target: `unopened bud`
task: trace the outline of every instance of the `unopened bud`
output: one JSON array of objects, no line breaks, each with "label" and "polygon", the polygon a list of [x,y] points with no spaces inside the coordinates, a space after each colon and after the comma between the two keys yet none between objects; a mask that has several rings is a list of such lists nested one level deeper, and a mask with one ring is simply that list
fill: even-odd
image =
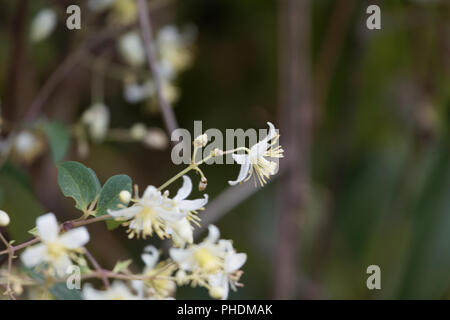
[{"label": "unopened bud", "polygon": [[221,299],[223,297],[224,293],[224,289],[222,287],[216,286],[211,288],[210,287],[209,294],[210,296],[215,299]]},{"label": "unopened bud", "polygon": [[130,191],[124,190],[120,192],[119,197],[120,201],[123,203],[128,204],[130,202],[131,198],[131,193],[129,192]]},{"label": "unopened bud", "polygon": [[222,156],[224,153],[224,151],[220,149],[216,148],[213,150],[213,156]]},{"label": "unopened bud", "polygon": [[144,139],[147,133],[147,129],[145,125],[142,123],[135,123],[130,129],[130,135],[132,138],[132,139],[140,141]]},{"label": "unopened bud", "polygon": [[9,216],[5,211],[1,210],[0,211],[0,226],[5,226],[9,225],[10,221],[10,217]]},{"label": "unopened bud", "polygon": [[202,178],[198,186],[198,188],[200,192],[205,190],[207,186],[207,180],[206,178]]},{"label": "unopened bud", "polygon": [[196,147],[198,148],[206,146],[206,145],[208,142],[208,136],[205,134],[203,134],[194,139],[193,145],[194,143],[194,147]]}]

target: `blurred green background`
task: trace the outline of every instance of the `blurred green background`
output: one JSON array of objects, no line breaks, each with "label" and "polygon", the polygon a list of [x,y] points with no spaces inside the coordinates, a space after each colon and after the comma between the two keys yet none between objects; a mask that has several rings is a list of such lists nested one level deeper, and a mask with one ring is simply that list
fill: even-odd
[{"label": "blurred green background", "polygon": [[[448,298],[450,293],[450,116],[450,1],[406,1],[297,0],[307,3],[310,20],[308,59],[314,98],[312,106],[313,118],[310,154],[300,155],[310,159],[307,202],[298,214],[296,271],[291,280],[296,286],[289,298],[302,299],[417,299]],[[181,95],[173,107],[181,127],[193,130],[194,119],[203,121],[203,128],[266,128],[266,121],[272,121],[280,130],[283,146],[283,125],[278,125],[282,108],[279,104],[280,86],[280,0],[179,0],[170,2],[152,15],[156,30],[166,24],[182,25],[193,23],[198,29],[193,65],[176,79]],[[87,26],[76,32],[69,32],[61,23],[50,39],[32,46],[24,39],[19,57],[13,55],[16,35],[27,32],[31,18],[39,9],[49,6],[63,6],[71,1],[29,1],[22,30],[16,28],[17,9],[22,1],[0,0],[0,93],[3,117],[14,123],[20,122],[38,90],[79,39],[95,31]],[[273,182],[233,208],[217,222],[224,238],[233,240],[237,250],[249,254],[242,281],[246,286],[231,294],[230,299],[268,299],[273,297],[278,265],[276,251],[279,231],[278,217],[282,212],[280,180],[275,177]],[[13,223],[8,231],[13,239],[24,240],[36,216],[48,211],[55,212],[61,220],[78,217],[71,201],[63,197],[57,186],[55,166],[48,152],[31,164],[6,163],[0,172],[0,206],[11,213]],[[169,149],[163,151],[147,150],[139,144],[106,143],[92,146],[89,156],[81,161],[96,171],[103,182],[113,174],[126,173],[140,186],[161,183],[182,168],[171,164]],[[68,124],[77,119],[90,102],[90,71],[80,66],[62,83],[42,110],[46,117]],[[104,225],[90,226],[93,237],[89,247],[105,267],[113,267],[116,260],[134,257],[138,271],[141,250],[149,241],[127,240],[123,228],[108,233]],[[105,84],[105,101],[111,109],[111,126],[127,127],[138,121],[153,126],[163,126],[160,114],[146,112],[145,105],[129,105],[123,99],[121,82],[109,78]],[[238,173],[237,166],[217,165],[205,167],[210,199],[214,199]],[[382,30],[366,29],[366,7],[377,3],[381,8]],[[370,291],[366,286],[366,268],[371,264],[380,265],[382,289]],[[176,298],[208,298],[207,290],[187,288],[180,289]],[[73,149],[65,159],[80,161]],[[108,42],[96,51],[109,50],[115,45]],[[318,91],[318,74],[325,80]],[[97,29],[104,23],[99,19]]]}]

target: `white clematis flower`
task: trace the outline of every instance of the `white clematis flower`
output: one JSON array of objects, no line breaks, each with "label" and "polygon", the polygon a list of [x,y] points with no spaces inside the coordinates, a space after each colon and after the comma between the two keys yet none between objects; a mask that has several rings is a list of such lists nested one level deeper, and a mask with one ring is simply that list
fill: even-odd
[{"label": "white clematis flower", "polygon": [[130,207],[118,210],[108,210],[109,214],[114,217],[130,221],[123,224],[129,227],[129,238],[133,238],[135,235],[139,238],[141,234],[144,239],[148,236],[152,236],[154,231],[162,239],[167,236],[165,229],[168,221],[175,221],[180,218],[164,209],[164,203],[165,199],[160,192],[153,186],[148,186],[141,198],[137,194],[135,199],[131,200],[135,203]]},{"label": "white clematis flower", "polygon": [[68,267],[72,265],[72,264],[69,254],[84,246],[89,240],[89,234],[86,228],[82,227],[71,230],[59,236],[59,227],[56,218],[52,212],[39,217],[36,221],[37,232],[42,242],[43,243],[27,248],[21,256],[22,261],[26,267],[33,267],[43,263],[48,263],[51,271],[56,273],[56,275],[61,276],[65,275]]},{"label": "white clematis flower", "polygon": [[178,282],[183,283],[183,279],[187,277],[192,280],[193,284],[198,283],[208,288],[211,296],[218,299],[224,299],[228,298],[229,286],[234,290],[240,285],[238,282],[242,272],[239,270],[246,261],[247,257],[246,253],[236,253],[230,240],[219,240],[220,234],[218,228],[213,225],[208,226],[209,232],[208,236],[200,243],[191,245],[184,249],[180,248],[174,248],[170,249],[170,256],[177,264],[180,270],[177,274],[184,274]]},{"label": "white clematis flower", "polygon": [[125,223],[124,225],[129,227],[129,237],[133,238],[136,234],[137,238],[141,236],[145,239],[147,235],[151,237],[154,232],[161,238],[169,237],[177,231],[177,222],[185,218],[195,223],[199,220],[195,213],[206,205],[208,198],[207,194],[203,199],[191,200],[186,200],[192,189],[192,182],[187,176],[183,176],[184,183],[174,198],[170,199],[167,195],[163,195],[153,186],[148,186],[140,199],[137,194],[135,199],[131,200],[135,203],[130,207],[114,211],[110,210],[108,212],[114,217],[131,221]]},{"label": "white clematis flower", "polygon": [[236,253],[230,241],[226,240],[220,240],[221,244],[226,251],[224,262],[224,273],[209,275],[208,281],[210,288],[210,293],[211,297],[218,299],[226,300],[228,298],[229,288],[231,285],[232,290],[236,291],[236,287],[240,285],[238,282],[242,272],[238,271],[245,263],[247,259],[247,255],[244,253]]},{"label": "white clematis flower", "polygon": [[123,282],[117,280],[112,283],[111,287],[105,290],[97,290],[92,287],[92,285],[88,284],[84,285],[83,289],[82,294],[84,300],[140,300],[143,298],[139,294],[137,295],[132,292]]},{"label": "white clematis flower", "polygon": [[256,185],[257,178],[262,187],[266,182],[266,179],[269,179],[271,175],[275,174],[278,167],[277,162],[266,159],[267,158],[283,158],[283,149],[279,146],[273,147],[279,139],[279,135],[272,123],[268,122],[269,128],[269,133],[264,139],[252,146],[247,154],[232,154],[234,159],[241,167],[238,177],[235,181],[229,181],[229,184],[233,186],[244,181],[244,182],[250,179],[255,171],[255,183]]}]

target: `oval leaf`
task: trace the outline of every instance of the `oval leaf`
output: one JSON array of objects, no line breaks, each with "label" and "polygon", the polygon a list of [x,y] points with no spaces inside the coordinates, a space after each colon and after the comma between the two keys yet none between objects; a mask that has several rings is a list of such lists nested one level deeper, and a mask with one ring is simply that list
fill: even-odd
[{"label": "oval leaf", "polygon": [[72,197],[76,203],[76,207],[84,212],[86,211],[89,205],[96,197],[100,193],[101,187],[98,179],[93,170],[84,166],[81,163],[72,161],[60,163],[58,166],[58,183],[63,194],[68,197]]},{"label": "oval leaf", "polygon": [[101,216],[107,214],[107,209],[115,210],[120,209],[119,205],[123,204],[120,199],[119,195],[121,191],[125,190],[131,193],[132,187],[132,181],[130,177],[126,175],[115,175],[108,179],[104,185],[100,194],[99,200],[97,205],[96,216]]}]

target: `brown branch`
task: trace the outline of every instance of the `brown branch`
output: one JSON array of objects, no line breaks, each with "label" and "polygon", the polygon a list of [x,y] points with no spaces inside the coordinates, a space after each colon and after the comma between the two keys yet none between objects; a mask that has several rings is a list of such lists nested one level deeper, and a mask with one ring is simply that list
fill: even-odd
[{"label": "brown branch", "polygon": [[100,276],[106,288],[108,288],[110,287],[110,283],[109,282],[108,277],[106,274],[106,272],[100,265],[91,253],[85,248],[84,247],[84,252],[88,259],[92,264]]},{"label": "brown branch", "polygon": [[281,127],[281,143],[286,151],[285,155],[289,165],[288,174],[282,178],[280,185],[280,206],[278,216],[278,240],[275,247],[274,294],[275,299],[287,299],[292,298],[297,280],[297,263],[301,215],[305,210],[307,199],[307,190],[309,183],[309,162],[311,139],[312,106],[311,91],[311,80],[309,67],[310,33],[310,0],[280,0],[279,8],[280,87]]},{"label": "brown branch", "polygon": [[178,124],[172,108],[163,93],[162,88],[162,80],[160,76],[154,46],[152,33],[151,20],[146,0],[138,0],[139,21],[140,23],[141,31],[145,46],[147,61],[152,73],[158,100],[163,117],[166,129],[169,135],[170,136],[173,131],[178,128]]},{"label": "brown branch", "polygon": [[5,84],[6,86],[5,91],[4,104],[5,106],[3,115],[10,119],[14,117],[13,115],[18,106],[16,105],[17,95],[17,89],[20,82],[20,71],[21,67],[20,65],[23,54],[24,30],[28,6],[28,0],[21,0],[18,4],[17,12],[13,22],[13,25],[11,29],[11,43],[13,43],[10,53],[10,60],[8,64],[9,68],[7,74]]},{"label": "brown branch", "polygon": [[[107,220],[112,218],[109,214],[90,219],[82,220],[75,220],[67,221],[61,224],[59,228],[61,232],[63,230],[67,231],[76,227],[78,227],[83,226],[102,221]],[[16,246],[12,246],[12,248],[15,252],[22,249],[39,242],[41,238],[37,237],[35,237],[23,243]],[[2,250],[4,251],[0,251],[0,255],[6,254],[10,251],[8,250]]]}]

